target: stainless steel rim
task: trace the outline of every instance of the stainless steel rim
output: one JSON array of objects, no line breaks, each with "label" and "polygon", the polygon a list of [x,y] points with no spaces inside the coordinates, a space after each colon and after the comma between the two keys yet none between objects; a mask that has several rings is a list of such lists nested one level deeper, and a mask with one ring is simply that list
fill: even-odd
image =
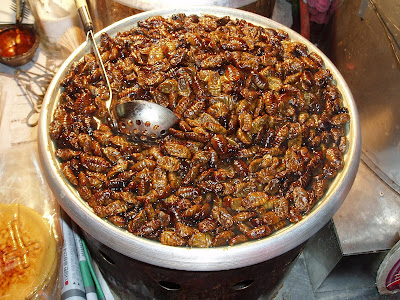
[{"label": "stainless steel rim", "polygon": [[316,205],[313,210],[298,223],[292,224],[268,237],[261,240],[253,241],[231,247],[205,248],[188,248],[165,246],[158,242],[135,236],[96,216],[86,202],[80,198],[76,191],[64,178],[59,168],[54,152],[54,146],[49,136],[49,125],[60,94],[60,82],[72,63],[80,59],[87,52],[88,47],[86,42],[73,52],[60,68],[50,85],[44,99],[42,112],[39,123],[39,150],[42,169],[49,185],[61,206],[80,227],[103,244],[131,258],[147,263],[162,267],[180,270],[195,271],[214,271],[238,268],[256,264],[273,258],[290,250],[304,242],[308,239],[327,223],[343,202],[351,187],[356,175],[360,159],[361,140],[359,116],[352,94],[342,76],[330,60],[310,42],[289,28],[259,15],[236,9],[210,6],[201,6],[186,8],[176,8],[150,11],[135,15],[115,23],[96,34],[97,41],[103,31],[112,36],[118,32],[126,30],[136,25],[137,21],[156,15],[169,16],[176,13],[197,14],[209,14],[244,19],[256,25],[266,27],[282,29],[289,33],[291,39],[306,44],[310,51],[316,52],[324,59],[325,65],[331,72],[342,95],[345,106],[349,109],[351,119],[348,128],[348,138],[350,142],[348,152],[345,156],[345,167],[334,180],[324,196]]}]

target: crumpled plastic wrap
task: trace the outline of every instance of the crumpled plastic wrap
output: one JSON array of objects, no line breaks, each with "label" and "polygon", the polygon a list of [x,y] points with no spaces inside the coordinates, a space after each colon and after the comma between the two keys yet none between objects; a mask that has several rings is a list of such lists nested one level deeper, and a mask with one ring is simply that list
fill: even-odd
[{"label": "crumpled plastic wrap", "polygon": [[47,285],[39,291],[36,292],[34,299],[56,299],[55,295],[59,295],[60,284],[58,278],[61,254],[62,246],[62,238],[60,224],[60,216],[59,207],[45,180],[40,171],[36,144],[29,143],[11,147],[7,150],[0,153],[0,203],[9,204],[21,204],[33,209],[40,214],[48,225],[50,232],[52,232],[56,241],[56,269],[47,280]]}]

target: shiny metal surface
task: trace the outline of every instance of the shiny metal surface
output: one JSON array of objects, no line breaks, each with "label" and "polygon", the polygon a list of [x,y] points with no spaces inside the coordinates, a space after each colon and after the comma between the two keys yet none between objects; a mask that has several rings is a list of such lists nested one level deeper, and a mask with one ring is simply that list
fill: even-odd
[{"label": "shiny metal surface", "polygon": [[361,160],[356,179],[346,199],[338,211],[333,218],[343,254],[350,255],[373,252],[390,249],[399,240],[399,231],[400,209],[399,195],[384,182]]},{"label": "shiny metal surface", "polygon": [[106,0],[87,0],[87,6],[93,21],[93,28],[95,32],[99,31],[110,24],[111,23],[107,23],[109,18],[108,14],[108,10],[106,8],[107,3]]},{"label": "shiny metal surface", "polygon": [[97,32],[110,25],[118,21],[135,14],[142,12],[142,11],[119,3],[113,0],[87,0],[88,5],[90,13],[93,19],[94,31]]},{"label": "shiny metal surface", "polygon": [[[104,29],[109,35],[114,36],[117,32],[129,29],[138,21],[154,15],[169,16],[176,13],[197,14],[212,14],[218,16],[224,16],[228,15],[234,18],[242,18],[256,25],[283,29],[287,31],[292,40],[299,41],[307,45],[310,51],[316,52],[324,59],[326,67],[330,69],[339,89],[343,96],[344,105],[349,109],[351,119],[348,128],[348,138],[350,142],[348,152],[344,157],[345,166],[332,183],[325,195],[315,206],[313,210],[298,223],[289,226],[265,239],[253,241],[231,247],[223,247],[202,249],[165,246],[157,242],[141,238],[133,235],[96,216],[86,202],[81,199],[76,191],[64,178],[61,172],[55,156],[54,146],[48,134],[49,125],[60,95],[60,89],[59,85],[72,63],[82,58],[88,49],[86,43],[79,47],[64,63],[50,85],[44,100],[42,113],[39,125],[39,140],[40,158],[43,172],[51,188],[62,207],[79,226],[100,242],[126,256],[154,265],[173,269],[193,271],[211,271],[232,269],[256,264],[273,258],[294,248],[307,240],[328,222],[344,200],[351,187],[356,175],[360,159],[361,139],[359,120],[357,109],[351,93],[345,81],[330,60],[311,43],[295,32],[271,20],[258,15],[239,10],[219,7],[194,7],[190,8],[169,9],[145,12],[120,21]],[[97,33],[96,40],[101,36]]]},{"label": "shiny metal surface", "polygon": [[215,5],[234,8],[238,8],[255,13],[268,17],[271,17],[273,12],[276,0],[211,0],[181,1],[158,0],[156,1],[144,0],[87,0],[90,12],[94,20],[94,28],[96,32],[120,20],[141,12],[153,9],[157,9],[198,5]]},{"label": "shiny metal surface", "polygon": [[[349,255],[390,249],[398,239],[400,211],[400,74],[400,63],[398,59],[400,52],[400,2],[389,0],[375,1],[377,12],[370,1],[348,0],[339,7],[334,23],[332,47],[330,56],[350,86],[359,110],[362,133],[362,161],[355,181],[352,188],[345,201],[333,218],[336,226],[343,253]],[[380,18],[384,21],[391,32],[391,37],[387,37],[385,27]]]},{"label": "shiny metal surface", "polygon": [[154,141],[167,135],[171,127],[178,121],[178,117],[169,109],[158,104],[142,100],[132,100],[134,101],[118,104],[113,110],[119,131],[128,136],[131,140],[140,142],[147,141]]},{"label": "shiny metal surface", "polygon": [[139,300],[164,300],[187,299],[195,300],[208,299],[270,299],[280,289],[280,285],[285,276],[291,269],[304,246],[300,245],[289,251],[272,259],[253,265],[234,269],[209,272],[186,271],[170,269],[144,263],[121,254],[106,246],[87,234],[82,234],[92,258],[96,261],[110,287],[120,299]]},{"label": "shiny metal surface", "polygon": [[310,282],[314,291],[318,289],[337,264],[342,259],[342,254],[338,240],[335,231],[335,226],[331,220],[327,225],[322,228],[318,233],[309,239],[303,251],[304,258],[306,262]]},{"label": "shiny metal surface", "polygon": [[[362,149],[363,153],[373,165],[369,164],[372,168],[377,167],[393,182],[385,181],[400,193],[400,83],[400,64],[395,55],[400,56],[399,42],[400,38],[400,2],[391,0],[375,1],[378,14],[369,1],[362,18],[357,15],[360,5],[360,0],[355,1],[345,1],[339,9],[335,23],[332,59],[351,88],[359,110],[362,133]],[[381,15],[391,32],[394,43],[393,48],[378,15]]]},{"label": "shiny metal surface", "polygon": [[140,10],[145,11],[156,9],[168,9],[172,7],[184,7],[198,5],[207,5],[207,6],[211,5],[227,7],[235,8],[239,8],[250,4],[257,1],[255,0],[189,0],[191,1],[183,0],[171,0],[167,1],[163,0],[115,0],[118,2],[127,6],[133,7]]}]

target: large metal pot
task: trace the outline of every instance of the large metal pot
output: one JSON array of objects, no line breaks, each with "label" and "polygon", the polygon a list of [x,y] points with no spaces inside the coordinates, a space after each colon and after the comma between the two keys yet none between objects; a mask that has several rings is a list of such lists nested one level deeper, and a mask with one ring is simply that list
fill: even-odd
[{"label": "large metal pot", "polygon": [[84,56],[88,49],[86,44],[81,45],[64,63],[52,81],[44,98],[42,114],[39,124],[39,138],[40,158],[44,174],[51,188],[62,207],[82,229],[101,243],[127,257],[149,264],[170,269],[190,271],[219,271],[240,268],[264,262],[281,255],[297,247],[306,241],[328,222],[344,200],[352,185],[358,168],[360,157],[360,130],[358,113],[351,93],[346,83],[338,71],[328,58],[311,43],[295,32],[267,18],[251,13],[235,9],[216,7],[192,7],[149,11],[135,15],[120,21],[104,29],[96,35],[97,41],[103,31],[113,36],[118,32],[127,30],[135,25],[138,21],[155,15],[170,16],[175,13],[198,14],[211,14],[222,17],[228,15],[234,18],[241,18],[260,26],[283,29],[288,32],[292,40],[299,41],[307,45],[310,51],[316,52],[324,59],[326,67],[330,70],[342,94],[344,103],[351,115],[351,120],[348,127],[348,138],[350,142],[348,152],[345,156],[345,167],[334,180],[324,196],[315,206],[313,210],[298,223],[289,226],[264,239],[247,242],[239,245],[204,249],[166,246],[154,241],[135,236],[130,233],[115,226],[109,222],[96,216],[86,202],[81,199],[76,191],[63,176],[56,158],[53,143],[49,136],[49,126],[60,95],[60,83],[66,74],[71,64]]}]

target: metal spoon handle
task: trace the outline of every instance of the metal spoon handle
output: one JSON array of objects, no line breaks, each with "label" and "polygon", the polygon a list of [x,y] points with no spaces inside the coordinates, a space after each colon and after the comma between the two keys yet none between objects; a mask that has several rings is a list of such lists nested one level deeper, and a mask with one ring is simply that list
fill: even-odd
[{"label": "metal spoon handle", "polygon": [[75,0],[75,4],[77,8],[84,27],[85,32],[87,35],[89,31],[93,31],[93,24],[92,19],[89,12],[88,6],[86,0]]},{"label": "metal spoon handle", "polygon": [[92,19],[88,7],[86,0],[75,0],[75,4],[77,8],[88,40],[90,40],[93,46],[93,51],[95,55],[97,61],[99,65],[102,76],[107,86],[109,94],[109,98],[106,102],[107,114],[107,120],[111,127],[116,128],[116,123],[115,118],[111,115],[112,93],[111,85],[108,78],[99,50],[94,39],[94,32],[93,34],[94,29]]},{"label": "metal spoon handle", "polygon": [[22,0],[16,0],[16,25],[18,26],[22,23],[23,15],[24,1]]}]

